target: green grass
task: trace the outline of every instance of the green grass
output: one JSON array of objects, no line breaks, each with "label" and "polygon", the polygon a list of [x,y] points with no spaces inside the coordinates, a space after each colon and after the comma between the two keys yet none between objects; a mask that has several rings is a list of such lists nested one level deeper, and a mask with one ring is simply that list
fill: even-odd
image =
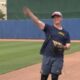
[{"label": "green grass", "polygon": [[[0,74],[3,74],[11,71],[25,67],[38,63],[40,63],[41,60],[40,57],[39,51],[42,44],[41,42],[0,42]],[[70,50],[65,52],[67,53],[65,54],[69,54],[77,51],[80,51],[80,43],[72,43],[72,46]]]},{"label": "green grass", "polygon": [[80,51],[80,43],[72,43],[71,46],[70,50],[65,51],[65,54],[69,54],[74,53],[78,51]]}]

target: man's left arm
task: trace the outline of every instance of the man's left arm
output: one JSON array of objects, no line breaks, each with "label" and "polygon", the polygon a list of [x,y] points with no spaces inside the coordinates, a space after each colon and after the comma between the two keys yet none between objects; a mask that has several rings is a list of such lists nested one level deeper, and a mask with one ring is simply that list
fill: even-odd
[{"label": "man's left arm", "polygon": [[68,34],[67,32],[66,37],[66,44],[64,46],[65,51],[66,49],[70,49],[71,44],[69,32]]}]

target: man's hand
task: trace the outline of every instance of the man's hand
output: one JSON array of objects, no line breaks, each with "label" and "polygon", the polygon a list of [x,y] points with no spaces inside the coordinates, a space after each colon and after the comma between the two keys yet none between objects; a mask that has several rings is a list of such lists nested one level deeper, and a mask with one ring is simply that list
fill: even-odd
[{"label": "man's hand", "polygon": [[65,44],[64,49],[70,49],[71,44],[70,43],[66,43],[66,46]]},{"label": "man's hand", "polygon": [[24,14],[28,16],[32,13],[30,9],[26,7],[24,7],[23,10]]},{"label": "man's hand", "polygon": [[33,12],[27,7],[24,7],[23,9],[23,13],[27,16],[29,16],[38,27],[43,30],[45,26],[45,22],[44,24],[41,20],[39,20],[37,16],[35,16]]}]

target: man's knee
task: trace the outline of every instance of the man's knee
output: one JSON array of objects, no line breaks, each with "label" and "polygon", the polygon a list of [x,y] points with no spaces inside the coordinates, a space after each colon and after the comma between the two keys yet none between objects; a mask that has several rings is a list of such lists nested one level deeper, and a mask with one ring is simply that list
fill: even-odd
[{"label": "man's knee", "polygon": [[58,74],[52,74],[52,80],[58,80],[59,76]]},{"label": "man's knee", "polygon": [[48,79],[48,75],[41,74],[41,80],[47,80]]}]

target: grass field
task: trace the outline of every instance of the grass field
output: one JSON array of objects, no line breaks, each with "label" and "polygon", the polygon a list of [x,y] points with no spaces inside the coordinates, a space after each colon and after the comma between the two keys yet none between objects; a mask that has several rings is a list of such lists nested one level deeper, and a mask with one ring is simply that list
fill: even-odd
[{"label": "grass field", "polygon": [[[25,42],[27,41],[23,42],[16,42],[18,41],[14,42],[15,41],[11,42],[0,42],[0,74],[6,73],[11,71],[25,67],[38,63],[40,63],[41,59],[40,58],[39,51],[42,44],[41,42]],[[80,43],[72,43],[72,46],[70,50],[65,52],[65,54],[68,54],[73,53],[77,51],[80,51]]]}]

